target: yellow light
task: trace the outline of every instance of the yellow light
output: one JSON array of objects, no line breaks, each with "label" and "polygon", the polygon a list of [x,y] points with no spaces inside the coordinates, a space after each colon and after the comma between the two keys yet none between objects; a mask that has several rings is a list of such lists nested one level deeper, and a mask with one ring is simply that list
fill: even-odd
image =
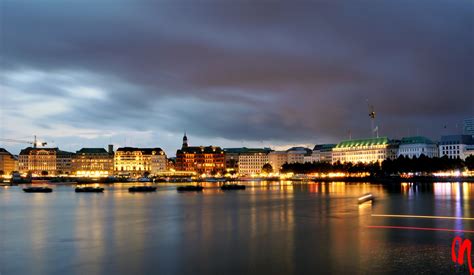
[{"label": "yellow light", "polygon": [[413,218],[432,219],[442,219],[461,220],[474,220],[474,218],[467,217],[463,217],[443,216],[431,216],[411,215],[398,215],[378,214],[373,214],[370,216],[377,217],[382,217],[401,218]]}]

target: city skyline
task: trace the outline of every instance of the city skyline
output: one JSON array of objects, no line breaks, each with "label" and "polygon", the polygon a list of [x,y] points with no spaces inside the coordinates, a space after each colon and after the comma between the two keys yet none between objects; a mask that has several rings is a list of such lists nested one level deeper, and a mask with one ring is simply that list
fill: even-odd
[{"label": "city skyline", "polygon": [[[57,3],[25,1],[3,1],[0,7],[2,36],[0,55],[0,138],[29,139],[34,135],[64,150],[75,151],[83,147],[104,147],[111,142],[114,146],[159,147],[172,154],[180,147],[182,133],[187,130],[192,145],[217,145],[223,147],[283,147],[336,142],[348,138],[350,132],[354,138],[370,137],[367,101],[375,107],[380,135],[395,138],[419,134],[436,140],[440,135],[460,133],[462,120],[473,116],[474,61],[472,32],[473,22],[471,1],[448,3],[444,1],[391,2],[369,1],[371,5],[358,6],[358,1],[342,4],[321,2],[293,4],[277,1],[272,4],[248,4],[244,1],[235,1],[230,4],[202,3],[198,6],[184,1],[172,4],[165,1],[158,5],[148,2],[129,3],[103,2],[99,5],[84,1],[80,3]],[[22,144],[1,144],[16,153],[26,146]]]}]

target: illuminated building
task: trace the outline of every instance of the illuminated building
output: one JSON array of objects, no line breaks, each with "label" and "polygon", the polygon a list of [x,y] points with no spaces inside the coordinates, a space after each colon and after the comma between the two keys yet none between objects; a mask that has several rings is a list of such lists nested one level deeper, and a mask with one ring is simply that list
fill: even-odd
[{"label": "illuminated building", "polygon": [[59,150],[58,148],[35,148],[29,147],[20,151],[19,158],[19,168],[20,172],[25,173],[30,173],[38,175],[57,175],[70,174],[72,169],[72,161],[73,153]]},{"label": "illuminated building", "polygon": [[279,172],[284,164],[288,162],[288,153],[285,151],[273,151],[268,154],[268,160],[273,169],[274,172]]},{"label": "illuminated building", "polygon": [[470,135],[448,135],[441,137],[441,141],[439,147],[439,153],[440,157],[446,156],[453,159],[459,158],[463,160],[470,154],[470,150],[469,150],[474,143],[474,138]]},{"label": "illuminated building", "polygon": [[11,175],[12,172],[17,170],[17,161],[15,157],[13,155],[3,148],[0,148],[0,176],[5,175]]},{"label": "illuminated building", "polygon": [[165,152],[160,148],[144,148],[124,147],[116,149],[118,150],[115,152],[114,161],[114,165],[115,173],[119,175],[134,176],[140,176],[146,173],[154,174],[166,171],[167,163],[167,158]]},{"label": "illuminated building", "polygon": [[77,176],[88,177],[102,177],[112,175],[114,170],[114,158],[113,147],[109,147],[109,151],[107,151],[103,148],[82,148],[81,150],[77,151],[72,161],[72,168],[73,174]]},{"label": "illuminated building", "polygon": [[218,174],[225,174],[225,154],[223,150],[219,147],[213,146],[193,146],[195,147],[188,146],[188,142],[186,133],[183,138],[183,144],[181,149],[177,150],[176,157],[176,163],[175,167],[177,171],[195,172],[199,174],[213,175]]},{"label": "illuminated building", "polygon": [[318,162],[322,162],[331,163],[332,161],[332,151],[336,144],[319,144],[321,145],[316,145],[313,149],[313,155],[314,161]]},{"label": "illuminated building", "polygon": [[410,158],[416,157],[418,158],[422,155],[431,158],[440,156],[439,155],[438,145],[436,143],[425,137],[419,136],[415,136],[411,137],[405,137],[401,140],[397,156],[402,156]]},{"label": "illuminated building", "polygon": [[288,161],[287,159],[287,162],[291,164],[292,163],[305,163],[305,156],[307,157],[311,155],[312,154],[312,150],[308,148],[300,147],[293,147],[287,150]]},{"label": "illuminated building", "polygon": [[264,164],[268,163],[268,154],[272,150],[269,148],[248,148],[244,147],[240,148],[224,148],[226,163],[226,171],[234,171],[242,175],[249,175],[259,173],[261,173],[261,169]]},{"label": "illuminated building", "polygon": [[394,159],[397,157],[398,147],[398,141],[392,141],[385,137],[381,137],[379,138],[358,139],[342,141],[333,148],[332,152],[332,163],[339,162],[343,163],[347,162],[358,163],[366,163],[381,162],[386,159]]}]

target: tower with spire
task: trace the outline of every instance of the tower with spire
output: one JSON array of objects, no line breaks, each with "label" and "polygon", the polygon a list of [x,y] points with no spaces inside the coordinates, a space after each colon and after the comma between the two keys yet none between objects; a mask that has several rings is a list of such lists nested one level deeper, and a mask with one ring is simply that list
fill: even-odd
[{"label": "tower with spire", "polygon": [[186,131],[184,132],[183,141],[182,148],[187,148],[188,146],[188,140],[186,135]]}]

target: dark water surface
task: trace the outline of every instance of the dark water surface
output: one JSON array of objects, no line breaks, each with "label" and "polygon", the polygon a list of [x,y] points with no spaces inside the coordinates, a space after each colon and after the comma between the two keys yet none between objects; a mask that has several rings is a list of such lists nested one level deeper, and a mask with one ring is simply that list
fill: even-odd
[{"label": "dark water surface", "polygon": [[[160,185],[155,193],[128,193],[129,184],[107,185],[104,194],[74,193],[74,186],[53,186],[55,192],[48,194],[25,194],[20,187],[0,187],[0,274],[239,274],[399,274],[446,274],[453,273],[468,274],[467,269],[455,266],[451,260],[451,243],[454,235],[474,240],[474,234],[442,231],[425,231],[379,228],[369,228],[368,226],[398,226],[466,230],[474,230],[474,220],[461,220],[375,217],[371,214],[391,214],[474,217],[474,184],[462,183],[445,183],[385,186],[374,184],[318,183],[307,184],[283,182],[279,183],[245,183],[252,186],[242,191],[221,191],[216,184],[211,184],[201,193],[178,193],[173,185]],[[357,205],[357,197],[370,191],[378,198],[374,204]]]}]

